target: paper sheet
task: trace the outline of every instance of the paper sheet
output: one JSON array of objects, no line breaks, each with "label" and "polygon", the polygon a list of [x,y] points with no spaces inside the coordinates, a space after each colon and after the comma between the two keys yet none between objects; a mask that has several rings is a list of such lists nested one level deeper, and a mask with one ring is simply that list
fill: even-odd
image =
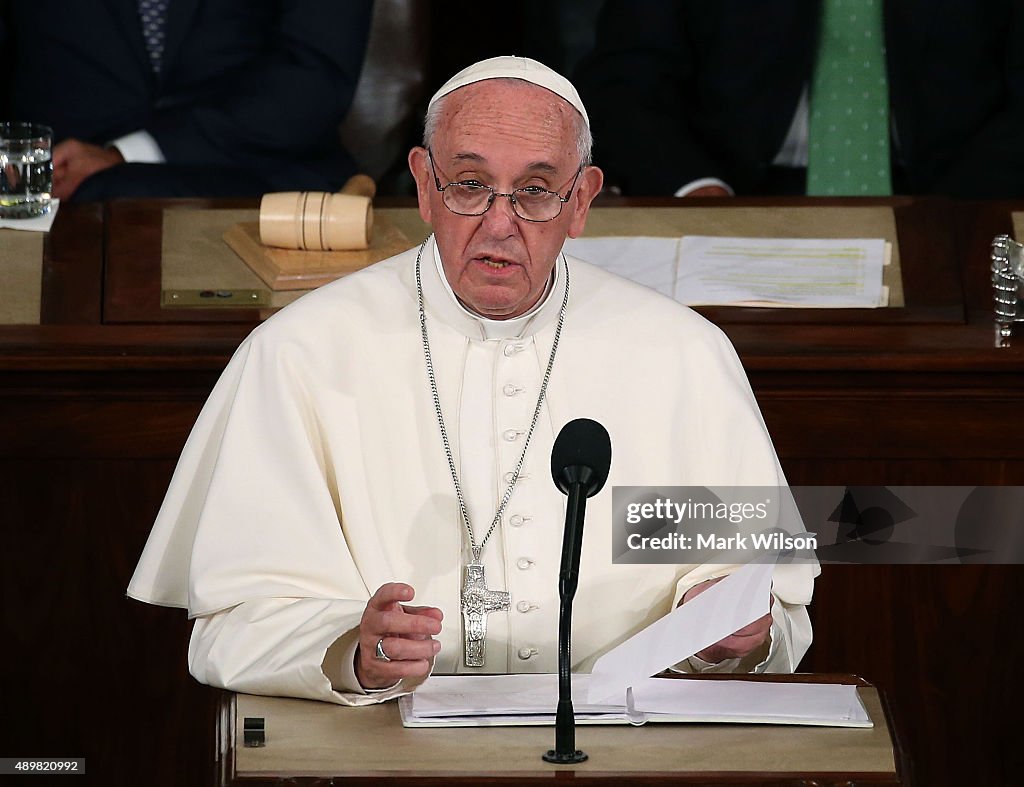
[{"label": "paper sheet", "polygon": [[12,219],[0,218],[0,228],[5,228],[28,231],[41,232],[49,232],[58,211],[60,200],[54,198],[51,200],[50,209],[47,213],[37,217]]},{"label": "paper sheet", "polygon": [[774,563],[744,565],[713,586],[600,657],[594,665],[587,695],[587,703],[607,702],[621,704],[625,702],[626,688],[633,686],[715,643],[768,613],[770,609],[770,594]]},{"label": "paper sheet", "polygon": [[[414,693],[412,702],[415,715],[421,718],[461,715],[518,715],[527,714],[544,715],[553,713],[558,697],[558,674],[515,674],[511,675],[478,675],[432,676]],[[623,712],[623,706],[574,703],[574,710],[579,713]],[[590,676],[585,674],[571,675],[573,697],[582,697]]]},{"label": "paper sheet", "polygon": [[650,714],[670,714],[674,716],[700,717],[712,711],[720,720],[749,721],[753,715],[762,721],[772,718],[784,723],[804,720],[833,718],[837,721],[856,723],[870,723],[869,718],[852,685],[756,682],[739,680],[670,680],[650,678],[632,687],[635,710]]},{"label": "paper sheet", "polygon": [[671,298],[675,296],[679,251],[681,238],[635,237],[568,238],[563,247],[565,253],[588,261],[606,270],[655,290]]}]

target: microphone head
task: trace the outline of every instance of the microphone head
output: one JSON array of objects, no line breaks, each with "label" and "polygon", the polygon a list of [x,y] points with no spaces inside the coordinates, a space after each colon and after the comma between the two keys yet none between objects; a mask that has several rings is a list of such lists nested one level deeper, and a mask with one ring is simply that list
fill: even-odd
[{"label": "microphone head", "polygon": [[588,498],[602,489],[607,478],[611,461],[611,444],[608,432],[602,425],[590,419],[580,418],[569,422],[563,426],[553,445],[551,460],[552,476],[555,484],[563,493],[568,494],[572,483],[583,483]]}]

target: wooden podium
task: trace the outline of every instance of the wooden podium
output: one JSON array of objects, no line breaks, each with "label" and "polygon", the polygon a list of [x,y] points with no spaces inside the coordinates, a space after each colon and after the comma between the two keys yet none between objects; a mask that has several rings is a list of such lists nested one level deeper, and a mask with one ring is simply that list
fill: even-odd
[{"label": "wooden podium", "polygon": [[[257,787],[298,784],[316,787],[338,783],[368,785],[459,785],[547,783],[568,778],[574,786],[666,785],[687,784],[899,785],[908,783],[907,770],[884,699],[877,689],[853,675],[802,675],[794,676],[744,676],[756,680],[798,680],[855,684],[875,725],[872,729],[729,724],[578,725],[576,743],[591,756],[586,762],[570,767],[545,764],[540,755],[554,744],[554,727],[403,728],[395,701],[357,709],[309,701],[228,693],[223,695],[217,734],[218,784],[227,787]],[[262,717],[266,731],[266,746],[253,748],[243,746],[243,724],[246,717]],[[686,680],[730,678],[736,676],[687,676]]]}]

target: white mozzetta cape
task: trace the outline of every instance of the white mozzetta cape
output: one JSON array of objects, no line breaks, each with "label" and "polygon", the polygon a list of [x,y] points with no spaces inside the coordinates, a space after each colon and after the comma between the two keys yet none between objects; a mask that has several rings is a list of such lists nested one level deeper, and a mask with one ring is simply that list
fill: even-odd
[{"label": "white mozzetta cape", "polygon": [[[191,671],[200,681],[245,692],[305,697],[350,704],[375,702],[412,689],[410,684],[369,696],[360,691],[350,668],[328,678],[320,665],[334,640],[347,637],[350,649],[367,599],[383,582],[404,581],[416,588],[415,603],[438,606],[445,614],[435,672],[467,671],[461,664],[460,583],[468,546],[440,437],[425,368],[416,301],[414,249],[314,291],[265,322],[242,343],[217,384],[190,435],[128,593],[150,603],[184,607],[197,620],[190,648]],[[605,489],[588,501],[579,586],[573,614],[573,669],[588,670],[598,655],[668,612],[689,586],[729,571],[728,566],[612,565],[611,488],[616,485],[782,485],[782,472],[736,354],[722,332],[685,306],[571,257],[557,265],[555,280],[540,308],[508,323],[483,320],[464,310],[447,287],[432,240],[421,259],[427,321],[442,406],[477,539],[485,533],[522,448],[549,354],[567,277],[571,280],[569,306],[546,400],[518,483],[503,520],[483,549],[488,586],[511,592],[511,611],[488,615],[487,672],[557,672],[557,582],[566,501],[550,479],[550,452],[555,435],[568,420],[587,416],[607,426],[613,445],[612,469]],[[724,663],[719,669],[792,672],[811,641],[807,612],[816,566],[776,568],[771,646],[740,663]]]}]

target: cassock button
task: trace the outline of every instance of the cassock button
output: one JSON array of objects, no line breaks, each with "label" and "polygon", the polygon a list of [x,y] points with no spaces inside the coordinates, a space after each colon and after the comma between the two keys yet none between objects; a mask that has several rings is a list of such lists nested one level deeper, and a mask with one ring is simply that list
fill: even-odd
[{"label": "cassock button", "polygon": [[509,520],[509,524],[514,527],[520,527],[524,524],[525,518],[521,515],[517,514],[511,516]]},{"label": "cassock button", "polygon": [[527,647],[523,647],[518,650],[518,657],[522,660],[529,660],[532,656],[537,655],[539,651],[535,648]]},{"label": "cassock button", "polygon": [[513,384],[509,383],[504,386],[502,390],[504,395],[508,397],[512,397],[519,393],[522,389],[518,387]]},{"label": "cassock button", "polygon": [[517,567],[521,570],[527,570],[533,565],[534,561],[524,557],[520,557],[516,563]]},{"label": "cassock button", "polygon": [[[511,483],[514,476],[514,471],[510,471],[505,473],[503,477],[506,484]],[[519,476],[519,480],[522,481],[529,479],[531,477],[529,473],[520,472]]]},{"label": "cassock button", "polygon": [[506,357],[510,357],[523,350],[524,349],[522,345],[515,344],[506,345],[503,349],[503,353]]},{"label": "cassock button", "polygon": [[518,437],[520,433],[518,430],[510,429],[503,432],[503,439],[506,441],[511,442],[515,441]]},{"label": "cassock button", "polygon": [[538,608],[538,605],[532,603],[528,601],[519,601],[516,606],[517,610],[521,613],[525,613],[529,612],[534,609]]}]

